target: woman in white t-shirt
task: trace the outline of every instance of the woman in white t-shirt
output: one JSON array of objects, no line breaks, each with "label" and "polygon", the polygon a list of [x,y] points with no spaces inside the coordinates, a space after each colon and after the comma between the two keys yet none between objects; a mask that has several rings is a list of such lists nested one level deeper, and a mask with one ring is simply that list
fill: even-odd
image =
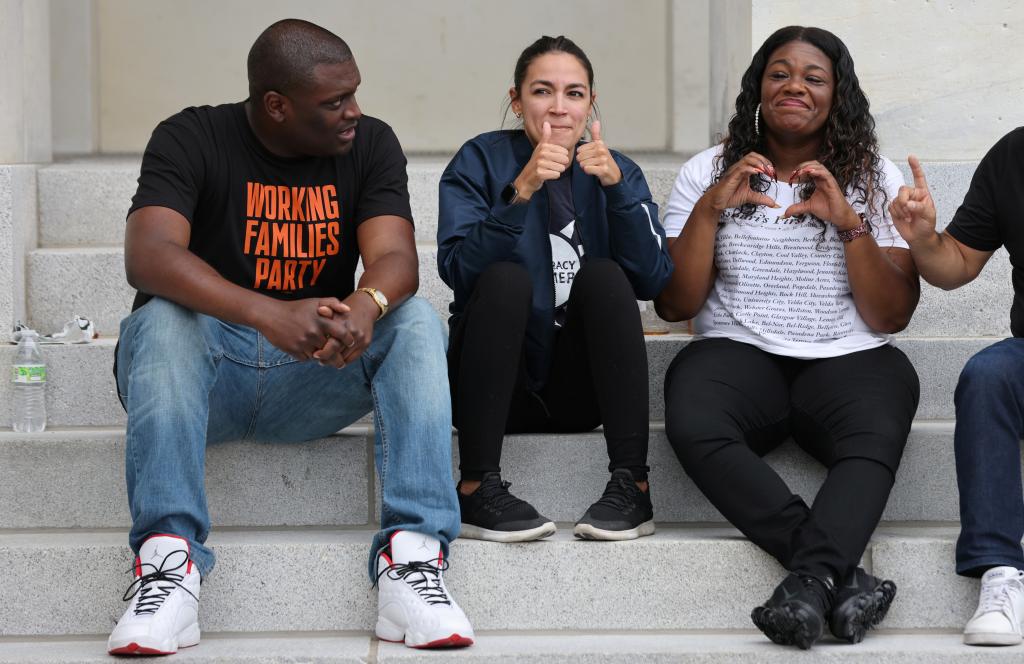
[{"label": "woman in white t-shirt", "polygon": [[[896,592],[895,583],[872,577],[857,565],[884,509],[917,406],[920,387],[908,358],[890,344],[889,335],[906,327],[919,299],[918,277],[906,245],[893,226],[886,209],[903,181],[897,168],[878,154],[874,123],[845,44],[825,30],[795,26],[779,29],[759,48],[743,78],[735,112],[723,143],[695,156],[682,167],[668,204],[665,225],[676,270],[655,305],[665,320],[693,319],[696,339],[677,355],[666,375],[666,433],[687,473],[725,517],[790,571],[771,597],[751,614],[756,625],[775,642],[809,648],[828,625],[834,636],[854,643],[883,618]],[[789,436],[830,470],[810,509],[761,458]]]}]

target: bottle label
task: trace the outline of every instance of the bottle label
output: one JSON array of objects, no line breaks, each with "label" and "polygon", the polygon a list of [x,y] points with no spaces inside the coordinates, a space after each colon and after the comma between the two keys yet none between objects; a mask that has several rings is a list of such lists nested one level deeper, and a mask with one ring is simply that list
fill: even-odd
[{"label": "bottle label", "polygon": [[37,384],[46,382],[46,369],[45,365],[17,365],[12,367],[13,371],[13,377],[12,379],[14,383],[30,383]]}]

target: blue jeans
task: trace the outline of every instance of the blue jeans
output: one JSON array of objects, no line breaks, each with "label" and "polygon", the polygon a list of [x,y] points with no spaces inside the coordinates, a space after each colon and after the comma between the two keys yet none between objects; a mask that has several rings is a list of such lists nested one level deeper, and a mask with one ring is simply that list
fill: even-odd
[{"label": "blue jeans", "polygon": [[1022,497],[1021,460],[1020,442],[1024,434],[1024,338],[1010,338],[999,342],[981,351],[969,360],[962,371],[955,393],[956,414],[955,449],[962,529],[956,548],[956,570],[959,575],[978,577],[991,567],[1006,565],[1024,569],[1021,541],[1024,536],[1024,501]]},{"label": "blue jeans", "polygon": [[117,359],[117,389],[128,414],[126,456],[127,493],[133,524],[128,542],[135,553],[148,536],[159,533],[177,534],[190,542],[193,560],[205,578],[214,567],[214,553],[204,545],[210,526],[203,481],[206,444],[240,439],[287,443],[325,437],[374,411],[375,461],[382,493],[381,525],[372,545],[368,572],[376,579],[376,557],[394,530],[410,530],[439,538],[446,556],[449,542],[459,534],[460,517],[451,468],[451,416],[443,323],[427,302],[416,297],[395,308],[375,325],[372,342],[358,361],[339,370],[313,361],[300,362],[273,346],[258,331],[191,311],[156,297],[122,321]]}]

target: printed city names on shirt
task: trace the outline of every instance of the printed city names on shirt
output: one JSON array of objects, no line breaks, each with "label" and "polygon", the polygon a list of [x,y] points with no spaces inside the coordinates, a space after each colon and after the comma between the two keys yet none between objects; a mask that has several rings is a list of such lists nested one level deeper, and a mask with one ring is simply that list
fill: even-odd
[{"label": "printed city names on shirt", "polygon": [[742,325],[757,333],[797,341],[809,342],[840,338],[850,333],[854,324],[855,313],[850,293],[842,242],[832,233],[821,239],[821,226],[811,221],[787,224],[787,220],[759,220],[768,223],[753,224],[748,220],[727,220],[719,229],[716,244],[716,264],[720,273],[715,287],[723,308],[712,310],[716,327]]}]

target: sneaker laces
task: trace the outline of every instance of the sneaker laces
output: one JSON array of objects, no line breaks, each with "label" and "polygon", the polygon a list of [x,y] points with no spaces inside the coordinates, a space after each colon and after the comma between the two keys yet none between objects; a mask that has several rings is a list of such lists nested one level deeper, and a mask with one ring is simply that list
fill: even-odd
[{"label": "sneaker laces", "polygon": [[1024,585],[1018,576],[987,583],[982,585],[979,601],[978,613],[1000,612],[1013,619],[1013,605],[1010,593],[1015,588],[1019,592],[1024,592]]},{"label": "sneaker laces", "polygon": [[426,561],[412,561],[408,563],[392,563],[379,573],[374,583],[375,587],[385,574],[391,579],[404,581],[410,586],[430,605],[444,604],[450,606],[451,602],[441,581],[441,573],[447,569],[449,565],[448,561],[437,558]]},{"label": "sneaker laces", "polygon": [[610,507],[615,510],[625,512],[634,507],[636,503],[635,499],[640,490],[632,479],[620,476],[611,478],[607,484],[604,493],[594,505],[602,505]]},{"label": "sneaker laces", "polygon": [[482,483],[475,492],[479,497],[485,508],[493,511],[500,512],[510,509],[526,502],[509,492],[512,482],[501,480],[493,480]]},{"label": "sneaker laces", "polygon": [[[139,568],[153,568],[152,572],[141,574],[130,584],[123,597],[123,601],[130,601],[137,593],[139,597],[135,610],[135,615],[153,614],[160,608],[165,600],[176,587],[182,589],[198,601],[197,597],[181,583],[186,575],[182,573],[173,573],[188,565],[188,553],[183,550],[176,550],[166,555],[158,566],[151,563],[140,563]],[[183,554],[183,560],[175,566],[164,569],[170,559],[177,554]]]}]

